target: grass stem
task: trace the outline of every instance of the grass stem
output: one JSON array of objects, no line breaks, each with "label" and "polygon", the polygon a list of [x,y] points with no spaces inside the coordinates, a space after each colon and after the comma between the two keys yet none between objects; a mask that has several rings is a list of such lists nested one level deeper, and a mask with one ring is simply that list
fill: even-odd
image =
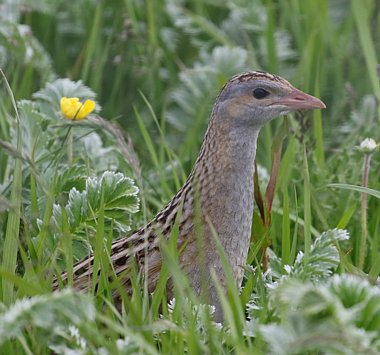
[{"label": "grass stem", "polygon": [[[361,194],[361,234],[359,254],[359,263],[358,265],[360,269],[364,269],[366,251],[367,235],[367,194],[363,192]],[[372,154],[370,153],[365,153],[363,168],[362,185],[364,188],[368,187],[368,180],[370,165],[371,158]]]}]

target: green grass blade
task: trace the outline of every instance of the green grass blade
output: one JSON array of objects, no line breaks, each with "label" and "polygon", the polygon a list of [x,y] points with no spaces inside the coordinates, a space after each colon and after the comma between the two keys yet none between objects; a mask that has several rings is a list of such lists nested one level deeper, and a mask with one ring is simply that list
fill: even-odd
[{"label": "green grass blade", "polygon": [[290,234],[290,229],[289,208],[289,204],[288,193],[287,189],[284,189],[283,200],[283,204],[282,227],[282,259],[283,265],[291,263],[290,262],[291,245]]},{"label": "green grass blade", "polygon": [[306,147],[304,144],[303,151],[303,158],[304,164],[303,168],[304,184],[304,242],[305,260],[306,260],[310,250],[311,244],[311,194],[310,179],[309,174],[307,156],[306,151]]},{"label": "green grass blade", "polygon": [[99,209],[97,222],[96,229],[95,241],[94,254],[93,271],[92,278],[92,290],[93,295],[101,291],[99,287],[100,282],[99,271],[102,272],[102,266],[105,264],[104,259],[105,250],[104,245],[105,245],[104,240],[104,228],[105,224],[104,207],[104,191],[102,191],[100,207]]},{"label": "green grass blade", "polygon": [[171,189],[168,184],[163,167],[161,165],[156,150],[155,146],[151,137],[147,129],[141,116],[135,107],[135,113],[140,131],[143,137],[144,142],[147,149],[150,155],[150,159],[151,159],[154,165],[156,170],[159,174],[161,183],[164,190],[169,197],[172,193]]},{"label": "green grass blade", "polygon": [[103,1],[99,1],[96,7],[95,13],[93,19],[93,23],[91,31],[87,45],[85,59],[82,71],[81,77],[86,81],[87,81],[89,77],[90,69],[96,49],[99,44],[98,40],[96,40],[100,37],[99,32],[101,25],[103,9]]},{"label": "green grass blade", "polygon": [[370,269],[369,274],[368,272],[368,277],[371,282],[375,284],[379,276],[380,272],[380,254],[378,251],[375,261]]},{"label": "green grass blade", "polygon": [[[4,270],[10,273],[14,273],[16,268],[19,239],[20,219],[21,203],[22,181],[22,161],[19,159],[15,159],[14,164],[14,170],[10,201],[12,208],[8,214],[3,250],[2,267]],[[17,150],[20,155],[22,155],[22,142],[20,120],[14,96],[7,80],[2,70],[0,68],[0,73],[4,80],[7,91],[11,99],[14,111],[15,111],[17,135]],[[10,305],[14,298],[14,280],[2,278],[2,300],[5,305]]]},{"label": "green grass blade", "polygon": [[[364,55],[367,66],[367,69],[373,92],[377,98],[377,100],[380,100],[380,84],[378,75],[377,70],[378,60],[376,56],[376,50],[371,35],[370,20],[370,15],[371,9],[374,5],[372,1],[366,0],[362,1],[352,1],[352,11],[353,15],[359,35],[360,44],[363,50]],[[378,114],[378,118],[380,121],[380,108],[379,104],[377,110]]]},{"label": "green grass blade", "polygon": [[71,235],[69,223],[67,214],[66,210],[64,206],[63,205],[61,209],[62,213],[62,226],[63,236],[62,234],[63,242],[64,254],[65,256],[66,266],[68,285],[71,286],[73,285],[73,258],[72,235]]},{"label": "green grass blade", "polygon": [[[325,152],[323,137],[323,136],[322,114],[321,110],[314,110],[313,113],[313,131],[314,137],[316,142],[315,153],[316,160],[319,165],[320,168],[323,169],[325,164],[325,157],[324,150]],[[316,81],[316,86],[315,94],[318,98],[319,94],[319,81]]]},{"label": "green grass blade", "polygon": [[36,249],[38,261],[42,259],[44,248],[44,244],[49,233],[49,227],[53,211],[53,208],[55,197],[56,175],[55,174],[51,182],[50,191],[49,189],[43,218],[43,222],[37,237],[37,245]]},{"label": "green grass blade", "polygon": [[338,223],[336,227],[338,229],[345,229],[355,212],[356,208],[356,204],[353,204],[345,211]]},{"label": "green grass blade", "polygon": [[334,184],[330,184],[326,185],[326,187],[337,188],[341,189],[345,189],[358,192],[365,193],[374,197],[379,198],[380,198],[380,191],[369,188],[348,184],[336,183],[332,183]]},{"label": "green grass blade", "polygon": [[[166,154],[169,159],[169,163],[173,166],[174,166],[174,162],[179,162],[180,160],[169,147],[165,134],[160,124],[152,106],[146,97],[141,91],[140,94],[143,100],[147,106],[149,111],[151,114],[158,130],[160,137],[160,142]],[[173,177],[176,184],[176,189],[179,189],[181,187],[181,183],[175,169],[173,169]]]},{"label": "green grass blade", "polygon": [[2,268],[0,270],[0,276],[3,282],[6,280],[13,285],[17,286],[17,287],[23,295],[31,296],[41,294],[43,290],[40,286],[40,285],[33,282],[28,281],[23,278],[15,274],[14,271],[11,272]]}]

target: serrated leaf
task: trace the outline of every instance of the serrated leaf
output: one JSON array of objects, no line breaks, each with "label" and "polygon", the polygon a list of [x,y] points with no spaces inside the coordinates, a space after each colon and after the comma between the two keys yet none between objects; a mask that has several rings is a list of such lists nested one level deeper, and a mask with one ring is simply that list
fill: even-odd
[{"label": "serrated leaf", "polygon": [[293,266],[290,268],[288,273],[290,277],[294,277],[302,279],[315,279],[324,278],[331,276],[332,272],[336,269],[340,261],[339,253],[335,245],[336,242],[343,241],[348,239],[348,233],[344,230],[334,229],[323,233],[315,240],[311,247],[309,255],[306,258],[303,253],[299,253]]},{"label": "serrated leaf", "polygon": [[79,190],[83,190],[85,188],[85,184],[88,173],[88,169],[82,165],[74,165],[69,167],[65,167],[63,172],[58,173],[56,185],[56,192],[58,193],[70,191],[74,187]]},{"label": "serrated leaf", "polygon": [[366,280],[353,276],[347,275],[344,277],[335,277],[330,280],[328,285],[333,293],[339,297],[345,308],[356,309],[356,324],[361,327],[367,330],[375,330],[379,333],[380,317],[380,291],[378,287],[373,286]]},{"label": "serrated leaf", "polygon": [[[134,185],[134,181],[120,173],[107,171],[99,178],[87,177],[84,191],[79,191],[75,188],[72,188],[69,193],[68,203],[65,207],[69,219],[70,229],[73,234],[82,238],[86,234],[95,232],[101,208],[102,194],[103,196],[103,210],[105,221],[105,226],[107,233],[113,224],[114,235],[117,236],[130,230],[131,216],[139,210],[138,188]],[[61,207],[55,204],[53,212],[56,228],[60,229]]]},{"label": "serrated leaf", "polygon": [[[38,106],[31,101],[25,100],[19,100],[17,104],[19,111],[21,132],[23,147],[23,154],[27,156],[32,161],[38,161],[42,156],[46,155],[47,151],[46,146],[49,139],[46,129],[47,123],[47,117],[38,111]],[[12,141],[14,146],[16,146],[16,131],[11,129]]]},{"label": "serrated leaf", "polygon": [[318,282],[305,282],[292,278],[285,279],[281,284],[270,293],[272,311],[278,315],[278,321],[265,325],[260,325],[256,327],[263,336],[269,347],[270,353],[277,354],[309,353],[346,354],[377,354],[379,350],[379,340],[380,331],[378,326],[379,318],[380,292],[377,287],[370,285],[368,281],[349,275],[336,275],[326,281]]},{"label": "serrated leaf", "polygon": [[100,173],[107,170],[117,170],[119,166],[117,151],[114,146],[110,146],[104,147],[102,139],[99,134],[93,132],[81,137],[81,144],[76,145],[76,149],[74,150],[74,154],[80,156],[85,150],[86,154],[86,159],[90,164],[91,168],[96,172]]},{"label": "serrated leaf", "polygon": [[77,227],[88,213],[89,212],[87,196],[86,191],[80,192],[74,188],[70,190],[69,197],[68,206],[67,204],[66,208],[70,221],[70,225],[72,230]]}]

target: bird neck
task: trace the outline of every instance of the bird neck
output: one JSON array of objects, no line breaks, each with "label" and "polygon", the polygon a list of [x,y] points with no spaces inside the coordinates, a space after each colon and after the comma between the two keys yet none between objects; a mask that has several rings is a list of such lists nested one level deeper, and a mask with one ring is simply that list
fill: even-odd
[{"label": "bird neck", "polygon": [[195,165],[193,174],[196,179],[206,175],[214,175],[214,182],[220,182],[224,187],[226,182],[230,182],[234,186],[239,186],[245,182],[240,179],[243,175],[250,174],[250,181],[252,181],[257,140],[259,129],[255,127],[237,127],[233,129],[228,127],[225,123],[215,122],[215,118],[211,120],[206,133],[203,144]]},{"label": "bird neck", "polygon": [[256,144],[259,131],[259,127],[231,127],[231,119],[213,115],[208,127],[203,144],[192,174],[192,178],[199,191],[200,204],[202,213],[212,225],[215,230],[224,249],[229,257],[231,264],[234,264],[234,254],[239,256],[237,262],[245,259],[249,244],[252,221],[253,205],[253,184],[254,162],[256,151]]}]

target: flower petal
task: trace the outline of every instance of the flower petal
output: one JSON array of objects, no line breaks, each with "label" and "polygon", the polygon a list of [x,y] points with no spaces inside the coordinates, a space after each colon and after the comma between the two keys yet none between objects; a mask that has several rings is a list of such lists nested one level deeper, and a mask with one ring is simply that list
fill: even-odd
[{"label": "flower petal", "polygon": [[92,100],[86,100],[79,110],[77,115],[76,118],[76,119],[80,120],[83,119],[95,109],[95,102]]},{"label": "flower petal", "polygon": [[92,100],[86,100],[84,104],[81,103],[77,97],[68,98],[63,96],[60,101],[60,106],[61,112],[65,118],[73,120],[82,120],[95,109],[96,103]]}]

